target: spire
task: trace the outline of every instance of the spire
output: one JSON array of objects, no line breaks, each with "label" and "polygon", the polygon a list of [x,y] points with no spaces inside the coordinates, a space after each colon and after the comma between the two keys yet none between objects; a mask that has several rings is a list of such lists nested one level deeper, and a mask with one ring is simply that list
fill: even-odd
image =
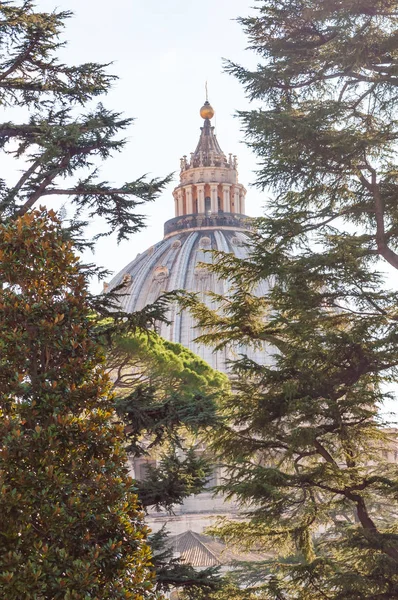
[{"label": "spire", "polygon": [[226,156],[222,151],[217,140],[213,127],[210,120],[214,115],[214,110],[207,99],[200,110],[200,114],[204,121],[204,125],[201,129],[201,135],[197,146],[194,152],[191,156],[191,161],[190,168],[194,168],[204,166],[209,167],[211,166],[224,167],[228,168],[228,162]]}]

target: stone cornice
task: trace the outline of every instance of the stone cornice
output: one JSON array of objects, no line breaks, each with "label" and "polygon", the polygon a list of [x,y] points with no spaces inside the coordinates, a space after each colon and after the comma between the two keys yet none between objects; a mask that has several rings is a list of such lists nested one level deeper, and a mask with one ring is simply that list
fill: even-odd
[{"label": "stone cornice", "polygon": [[247,231],[251,229],[251,219],[246,215],[231,213],[219,213],[215,215],[193,214],[179,216],[169,220],[164,225],[164,238],[167,238],[179,232],[185,232],[208,229],[209,230],[240,230]]}]

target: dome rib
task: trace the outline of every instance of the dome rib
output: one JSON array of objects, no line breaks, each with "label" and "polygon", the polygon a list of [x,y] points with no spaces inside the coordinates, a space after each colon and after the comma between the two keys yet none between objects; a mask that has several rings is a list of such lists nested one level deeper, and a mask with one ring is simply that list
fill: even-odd
[{"label": "dome rib", "polygon": [[[180,259],[179,270],[176,269],[175,284],[171,286],[171,289],[185,289],[186,279],[186,274],[187,270],[193,247],[197,237],[197,232],[191,232],[188,237],[184,245],[184,250],[180,252]],[[174,308],[173,337],[173,341],[180,341],[182,334],[181,329],[182,323],[181,314]]]}]

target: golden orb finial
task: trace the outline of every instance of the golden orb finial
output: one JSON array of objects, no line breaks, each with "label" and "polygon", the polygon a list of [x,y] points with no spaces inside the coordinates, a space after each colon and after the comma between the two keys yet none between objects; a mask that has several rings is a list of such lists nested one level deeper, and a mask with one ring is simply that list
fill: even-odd
[{"label": "golden orb finial", "polygon": [[211,119],[214,115],[215,111],[214,110],[208,101],[207,99],[206,101],[200,110],[200,116],[204,119]]}]

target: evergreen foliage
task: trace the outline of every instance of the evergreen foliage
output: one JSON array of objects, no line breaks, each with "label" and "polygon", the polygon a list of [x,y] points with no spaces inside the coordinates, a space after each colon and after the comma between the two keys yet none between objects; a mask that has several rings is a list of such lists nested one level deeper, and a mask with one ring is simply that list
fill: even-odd
[{"label": "evergreen foliage", "polygon": [[0,274],[0,412],[0,509],[2,516],[0,531],[0,596],[9,600],[100,599],[141,599],[154,597],[149,548],[145,541],[147,533],[132,482],[127,473],[125,452],[123,448],[123,429],[114,419],[114,404],[99,345],[95,340],[85,274],[53,213],[32,211],[0,227],[0,256],[2,267]]},{"label": "evergreen foliage", "polygon": [[[398,135],[396,105],[398,44],[396,3],[388,1],[260,0],[255,15],[241,20],[252,48],[260,58],[260,65],[252,71],[231,63],[226,67],[243,83],[249,98],[261,106],[240,114],[248,142],[258,157],[257,186],[275,192],[252,237],[248,261],[218,253],[216,264],[207,268],[232,282],[231,297],[218,299],[220,311],[216,314],[190,297],[184,299],[205,329],[204,341],[220,346],[236,342],[264,347],[264,365],[243,356],[232,364],[235,394],[224,403],[225,427],[213,443],[223,462],[230,465],[224,492],[238,499],[246,513],[246,522],[226,522],[213,532],[234,544],[274,551],[274,558],[241,570],[240,583],[257,598],[277,600],[386,600],[398,597],[398,463],[385,454],[396,447],[397,432],[378,416],[381,404],[388,398],[388,385],[397,381],[398,349],[397,309],[398,293],[387,285],[382,268],[397,268],[397,179],[396,140]],[[257,299],[256,284],[265,278],[271,283],[267,296]]]},{"label": "evergreen foliage", "polygon": [[[19,175],[0,180],[0,209],[1,219],[23,215],[45,197],[58,197],[64,201],[69,199],[76,209],[69,229],[81,246],[91,241],[81,236],[82,227],[88,223],[79,220],[80,215],[85,219],[100,216],[104,218],[108,227],[101,235],[117,232],[118,240],[126,239],[144,225],[144,217],[133,211],[145,201],[153,200],[170,178],[147,180],[145,176],[118,186],[99,179],[95,164],[124,149],[125,141],[120,135],[133,121],[106,108],[100,103],[95,107],[92,100],[107,93],[116,78],[107,73],[107,65],[88,63],[72,66],[61,63],[55,55],[64,45],[60,38],[65,22],[71,15],[70,11],[38,12],[32,0],[0,2],[1,31],[0,36],[0,104],[13,116],[15,108],[23,108],[27,115],[24,122],[7,121],[0,124],[0,149],[17,160],[17,169],[24,165]],[[76,179],[79,171],[83,173],[80,179]],[[22,115],[19,109],[15,116]]]},{"label": "evergreen foliage", "polygon": [[[182,345],[165,340],[153,332],[133,335],[129,333],[115,338],[107,354],[107,367],[113,380],[118,410],[126,422],[130,451],[138,456],[155,446],[167,442],[178,441],[182,428],[194,435],[215,423],[217,403],[229,390],[229,382],[225,375],[212,369],[208,364]],[[145,446],[141,443],[145,435]]]}]

